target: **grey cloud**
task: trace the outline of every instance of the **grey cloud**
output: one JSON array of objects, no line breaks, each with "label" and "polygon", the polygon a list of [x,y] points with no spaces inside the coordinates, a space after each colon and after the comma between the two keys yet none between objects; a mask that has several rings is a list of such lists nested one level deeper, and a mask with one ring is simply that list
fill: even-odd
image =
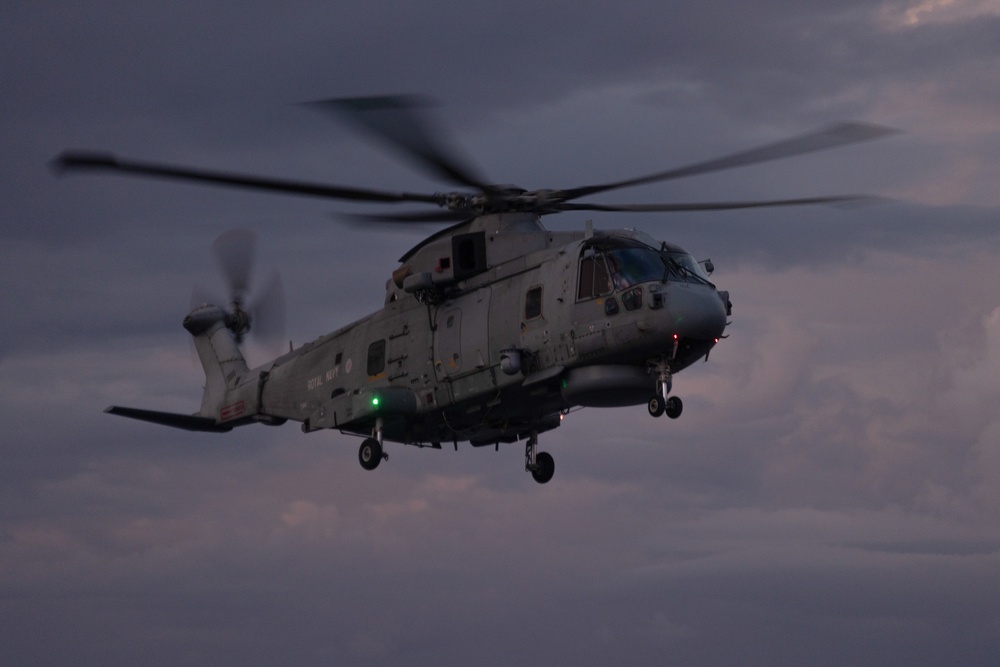
[{"label": "grey cloud", "polygon": [[[490,664],[531,663],[876,664],[889,655],[912,664],[991,664],[997,652],[997,392],[996,147],[995,16],[893,29],[882,11],[907,5],[773,1],[753,4],[573,3],[440,4],[354,3],[110,5],[6,5],[2,11],[0,120],[3,291],[0,360],[0,481],[0,660],[14,664],[85,662],[112,664]],[[675,389],[688,406],[677,422],[649,419],[642,408],[576,411],[542,443],[557,459],[556,478],[541,488],[524,475],[519,446],[433,451],[399,447],[374,474],[359,470],[353,437],[259,427],[213,437],[129,422],[100,412],[110,402],[188,412],[197,408],[202,381],[180,324],[195,284],[222,292],[209,244],[223,230],[242,225],[258,233],[260,269],[281,268],[289,294],[289,338],[303,343],[377,309],[395,261],[427,231],[366,230],[334,219],[359,207],[103,176],[53,177],[46,163],[65,147],[107,149],[138,157],[362,186],[432,191],[442,188],[345,127],[294,105],[332,95],[422,92],[442,101],[442,124],[492,179],[535,187],[568,187],[651,173],[852,118],[895,125],[906,134],[793,161],[609,194],[600,201],[678,201],[870,193],[891,201],[847,210],[820,208],[667,216],[593,215],[597,228],[637,227],[716,261],[715,280],[734,295],[734,324],[708,360],[677,375]],[[587,216],[559,215],[545,220],[552,229],[582,229]]]}]

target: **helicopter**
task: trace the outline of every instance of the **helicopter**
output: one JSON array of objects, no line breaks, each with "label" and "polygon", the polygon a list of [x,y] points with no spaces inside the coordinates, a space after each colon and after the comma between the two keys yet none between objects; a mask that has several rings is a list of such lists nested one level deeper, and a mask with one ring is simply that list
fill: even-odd
[{"label": "helicopter", "polygon": [[372,471],[387,459],[386,442],[440,449],[443,443],[467,442],[476,447],[524,442],[524,467],[539,484],[553,479],[554,457],[538,449],[539,435],[558,427],[570,410],[582,407],[625,407],[645,404],[651,417],[679,418],[684,407],[680,397],[672,393],[674,376],[708,355],[724,336],[732,314],[731,294],[712,283],[712,260],[697,261],[684,248],[635,230],[596,230],[590,221],[582,231],[548,231],[541,217],[568,211],[676,212],[828,204],[865,199],[859,195],[725,202],[610,205],[577,201],[600,193],[776,160],[880,138],[896,130],[865,123],[845,123],[709,160],[630,179],[566,189],[535,189],[493,184],[456,156],[420,114],[426,100],[408,95],[325,99],[308,105],[341,116],[398,151],[434,176],[462,189],[429,194],[386,191],[247,175],[119,158],[114,153],[63,151],[52,164],[59,173],[97,171],[356,202],[420,204],[434,208],[412,212],[363,216],[367,220],[403,223],[452,222],[405,253],[388,280],[381,309],[251,369],[240,350],[244,337],[264,319],[244,303],[251,242],[244,232],[225,233],[215,244],[230,285],[230,304],[198,303],[181,322],[193,339],[206,379],[199,411],[189,415],[115,405],[107,413],[191,431],[224,432],[253,423],[280,425],[294,420],[305,434],[330,429],[362,438],[357,455],[362,468]]}]

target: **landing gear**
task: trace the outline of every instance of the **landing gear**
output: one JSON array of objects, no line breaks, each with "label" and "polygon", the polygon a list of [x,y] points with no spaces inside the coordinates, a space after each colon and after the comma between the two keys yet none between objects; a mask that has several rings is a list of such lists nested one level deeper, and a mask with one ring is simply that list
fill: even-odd
[{"label": "landing gear", "polygon": [[366,438],[362,443],[359,449],[359,461],[362,467],[366,470],[374,470],[383,459],[388,461],[388,454],[384,453],[382,445],[383,437],[383,431],[382,418],[378,416],[373,433],[373,437]]},{"label": "landing gear", "polygon": [[647,405],[649,414],[653,417],[659,417],[664,414],[666,407],[666,401],[659,395],[651,397]]},{"label": "landing gear", "polygon": [[535,481],[541,484],[546,483],[551,480],[554,474],[554,460],[552,456],[545,452],[538,452],[536,458],[536,468],[531,471],[532,476]]},{"label": "landing gear", "polygon": [[659,417],[665,414],[672,419],[678,418],[683,410],[683,404],[680,398],[675,396],[667,397],[672,387],[672,379],[669,361],[661,360],[651,364],[651,372],[655,372],[657,377],[655,394],[650,398],[647,406],[649,414],[654,417]]},{"label": "landing gear", "polygon": [[665,414],[672,419],[676,419],[681,415],[683,408],[683,402],[678,396],[672,396],[665,399],[660,396],[653,396],[649,401],[647,406],[649,414],[654,417],[659,417]]},{"label": "landing gear", "polygon": [[383,453],[381,445],[377,439],[373,438],[367,438],[362,443],[359,450],[359,460],[362,467],[366,470],[374,470],[384,458],[387,459],[388,455]]},{"label": "landing gear", "polygon": [[554,459],[549,453],[537,451],[537,432],[532,432],[527,441],[525,449],[525,469],[530,472],[534,480],[540,484],[544,484],[551,480],[554,474]]},{"label": "landing gear", "polygon": [[683,404],[680,398],[676,396],[672,396],[666,400],[665,412],[668,417],[672,419],[676,419],[681,415],[683,408]]}]

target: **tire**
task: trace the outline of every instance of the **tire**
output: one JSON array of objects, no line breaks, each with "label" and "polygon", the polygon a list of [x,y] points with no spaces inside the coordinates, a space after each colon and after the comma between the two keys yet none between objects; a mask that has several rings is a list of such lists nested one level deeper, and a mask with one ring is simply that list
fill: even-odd
[{"label": "tire", "polygon": [[679,397],[673,396],[666,401],[665,411],[668,417],[672,419],[676,419],[681,415],[683,408],[683,403]]},{"label": "tire", "polygon": [[554,460],[552,456],[545,452],[538,452],[536,455],[536,469],[531,472],[532,476],[537,483],[544,484],[551,480],[554,474]]},{"label": "tire", "polygon": [[383,457],[382,448],[377,440],[373,438],[367,438],[362,443],[359,449],[359,461],[362,467],[366,470],[373,470],[377,468]]},{"label": "tire", "polygon": [[659,417],[663,415],[666,408],[664,400],[658,396],[653,396],[649,401],[647,406],[649,414],[653,417]]}]

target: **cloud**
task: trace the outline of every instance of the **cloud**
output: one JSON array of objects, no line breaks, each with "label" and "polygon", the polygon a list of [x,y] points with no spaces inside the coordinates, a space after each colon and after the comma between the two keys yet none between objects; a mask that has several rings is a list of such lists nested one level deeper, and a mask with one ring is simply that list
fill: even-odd
[{"label": "cloud", "polygon": [[[911,664],[991,664],[997,629],[997,377],[1000,313],[997,295],[995,9],[978,2],[766,2],[745,5],[546,3],[400,5],[396,3],[211,6],[174,2],[168,10],[125,3],[96,13],[71,4],[4,6],[0,145],[4,284],[0,392],[5,428],[0,448],[0,661],[13,663],[192,664],[304,663],[389,664],[629,663],[870,664],[892,654]],[[860,208],[745,211],[715,214],[553,216],[544,222],[553,229],[637,227],[715,261],[717,284],[733,293],[734,324],[707,361],[677,375],[673,389],[687,405],[680,420],[650,419],[643,407],[575,411],[540,444],[556,457],[556,478],[540,487],[524,471],[522,445],[434,450],[389,445],[391,460],[369,474],[357,465],[357,439],[336,433],[248,427],[225,435],[191,434],[104,415],[111,402],[184,412],[196,409],[203,382],[180,324],[195,284],[222,292],[210,244],[226,228],[250,226],[260,238],[260,268],[280,267],[289,294],[289,337],[298,345],[377,310],[394,263],[424,233],[343,226],[330,215],[356,206],[98,176],[55,179],[46,163],[65,147],[106,148],[131,156],[352,185],[429,192],[449,187],[398,163],[352,131],[294,105],[333,95],[423,92],[443,101],[442,122],[490,177],[531,187],[566,187],[625,178],[717,156],[851,118],[905,129],[891,139],[789,161],[613,193],[599,201],[684,201],[869,192],[907,200]]]},{"label": "cloud", "polygon": [[966,22],[988,17],[1000,16],[1000,9],[990,0],[910,0],[906,2],[893,2],[885,3],[881,10],[883,20],[888,26],[898,29],[914,29],[922,26],[946,23]]}]

